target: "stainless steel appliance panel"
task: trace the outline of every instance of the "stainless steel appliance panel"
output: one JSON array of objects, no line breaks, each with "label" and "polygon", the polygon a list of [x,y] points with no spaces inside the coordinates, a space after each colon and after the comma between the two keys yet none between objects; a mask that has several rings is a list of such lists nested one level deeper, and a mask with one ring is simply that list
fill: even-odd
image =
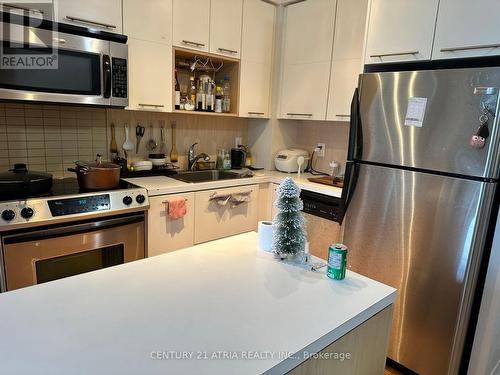
[{"label": "stainless steel appliance panel", "polygon": [[475,277],[481,254],[494,192],[495,184],[369,165],[358,165],[359,177],[346,216],[344,242],[349,248],[348,264],[350,269],[398,289],[398,298],[395,306],[389,353],[390,358],[421,374],[438,375],[456,373],[462,349]]},{"label": "stainless steel appliance panel", "polygon": [[[432,170],[471,176],[499,178],[499,126],[498,103],[500,83],[500,68],[467,69],[376,73],[363,74],[360,78],[360,98],[359,109],[361,117],[363,151],[360,159],[373,162]],[[483,149],[475,149],[469,145],[470,138],[478,130],[483,101],[487,103],[489,108],[496,117],[490,116],[489,127],[490,135]],[[404,125],[410,98],[427,98],[422,127]]]}]

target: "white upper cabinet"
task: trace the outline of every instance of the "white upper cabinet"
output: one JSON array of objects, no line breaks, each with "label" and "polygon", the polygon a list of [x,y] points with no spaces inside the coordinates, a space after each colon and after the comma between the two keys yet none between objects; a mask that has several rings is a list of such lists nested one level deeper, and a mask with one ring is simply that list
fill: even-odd
[{"label": "white upper cabinet", "polygon": [[239,111],[241,117],[269,117],[269,113],[271,82],[273,47],[276,7],[261,0],[244,0],[242,35],[241,69],[240,80],[240,102]]},{"label": "white upper cabinet", "polygon": [[500,24],[499,20],[500,10],[500,0],[440,0],[433,51],[432,55],[433,59],[466,57],[496,55],[500,55]]},{"label": "white upper cabinet", "polygon": [[243,0],[211,0],[210,11],[210,53],[225,55],[236,58],[240,57],[241,48],[242,16]]},{"label": "white upper cabinet", "polygon": [[169,112],[172,112],[172,92],[173,88],[172,67],[172,50],[171,46],[166,45],[153,42],[129,38],[128,42],[129,50],[129,105],[127,109]]},{"label": "white upper cabinet", "polygon": [[357,87],[358,77],[362,70],[362,59],[368,0],[337,0],[337,8],[333,55],[330,76],[330,86],[328,99],[327,120],[338,121],[348,121],[350,117],[350,105],[355,87]]},{"label": "white upper cabinet", "polygon": [[173,45],[203,51],[209,51],[210,14],[210,0],[173,0]]},{"label": "white upper cabinet", "polygon": [[122,0],[84,0],[57,0],[56,5],[56,21],[101,30],[117,33],[122,33]]},{"label": "white upper cabinet", "polygon": [[133,0],[123,0],[123,28],[124,34],[131,38],[167,44],[171,46],[172,42],[172,28],[171,24],[172,16],[172,0],[145,0],[141,1]]},{"label": "white upper cabinet", "polygon": [[284,49],[282,65],[280,114],[279,118],[307,119],[316,120],[325,120],[326,116],[330,69],[334,34],[336,0],[308,0],[286,6],[285,10],[284,41]]},{"label": "white upper cabinet", "polygon": [[[438,5],[439,0],[372,0],[367,35],[367,40],[365,60],[365,64],[389,62],[424,60],[430,60]],[[455,0],[450,1],[455,4]]]}]

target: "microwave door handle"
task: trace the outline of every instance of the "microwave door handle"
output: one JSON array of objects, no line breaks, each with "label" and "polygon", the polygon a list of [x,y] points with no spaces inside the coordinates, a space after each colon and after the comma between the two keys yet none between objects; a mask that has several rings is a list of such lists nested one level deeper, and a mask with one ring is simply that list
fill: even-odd
[{"label": "microwave door handle", "polygon": [[108,55],[103,55],[103,97],[106,98],[110,98],[111,94],[111,67],[110,56]]}]

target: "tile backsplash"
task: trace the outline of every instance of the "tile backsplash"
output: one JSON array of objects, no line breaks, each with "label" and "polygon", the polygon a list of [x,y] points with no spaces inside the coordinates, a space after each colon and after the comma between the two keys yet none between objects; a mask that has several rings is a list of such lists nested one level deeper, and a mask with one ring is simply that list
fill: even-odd
[{"label": "tile backsplash", "polygon": [[73,176],[73,172],[68,172],[67,168],[74,166],[73,160],[94,160],[97,153],[109,160],[110,124],[114,123],[116,127],[116,140],[120,152],[124,139],[124,125],[128,124],[131,140],[136,144],[135,129],[138,122],[147,128],[138,153],[131,152],[128,157],[133,160],[145,159],[149,153],[145,146],[151,136],[149,126],[153,124],[153,137],[159,144],[160,138],[160,120],[164,121],[166,129],[167,156],[171,149],[172,142],[171,133],[171,121],[177,121],[177,147],[180,167],[185,168],[188,148],[193,142],[198,142],[196,153],[204,152],[215,158],[217,149],[234,147],[235,137],[242,137],[243,143],[247,143],[247,128],[248,120],[240,118],[136,111],[90,107],[0,102],[0,171],[12,168],[15,163],[25,163],[32,171],[46,171],[53,174],[55,178]]},{"label": "tile backsplash", "polygon": [[50,172],[57,178],[74,175],[66,169],[73,166],[73,160],[93,160],[97,153],[106,155],[107,145],[106,120],[106,109],[35,104],[0,103],[0,171],[12,168],[15,163],[26,163],[29,169]]}]

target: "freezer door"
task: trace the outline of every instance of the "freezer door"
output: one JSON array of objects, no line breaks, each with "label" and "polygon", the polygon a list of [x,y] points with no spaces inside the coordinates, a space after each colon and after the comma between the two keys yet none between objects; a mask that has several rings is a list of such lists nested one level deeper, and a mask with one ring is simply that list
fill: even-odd
[{"label": "freezer door", "polygon": [[[499,148],[498,103],[500,83],[500,68],[475,68],[465,69],[377,73],[363,74],[360,79],[360,93],[359,104],[362,152],[358,159],[386,164],[404,166],[471,176],[497,178],[499,173]],[[487,126],[489,134],[483,148],[475,148],[470,145],[471,137],[478,131],[483,105],[487,106]]]},{"label": "freezer door", "polygon": [[455,374],[459,362],[470,309],[471,294],[474,289],[478,265],[485,239],[495,184],[369,165],[358,165],[359,177],[348,209],[345,223],[344,242],[349,248],[348,267],[352,270],[398,289],[398,297],[396,302],[388,357],[421,374],[434,375]]}]

